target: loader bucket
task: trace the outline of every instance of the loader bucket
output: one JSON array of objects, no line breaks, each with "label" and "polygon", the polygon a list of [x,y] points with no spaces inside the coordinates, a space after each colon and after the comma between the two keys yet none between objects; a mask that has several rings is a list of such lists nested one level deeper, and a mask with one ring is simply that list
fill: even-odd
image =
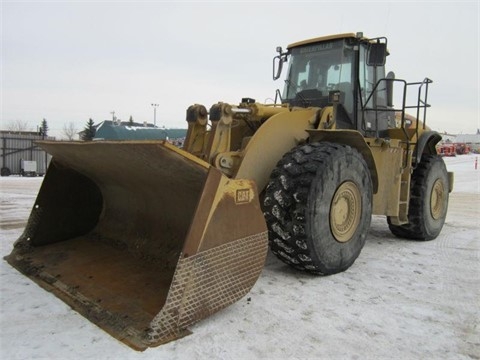
[{"label": "loader bucket", "polygon": [[229,179],[218,170],[190,154],[164,142],[118,141],[114,142],[42,142],[38,145],[54,156],[38,195],[25,230],[6,259],[10,264],[67,303],[74,309],[119,340],[138,350],[168,342],[187,334],[189,325],[218,311],[243,297],[255,283],[263,267],[267,250],[267,232],[254,181]]}]

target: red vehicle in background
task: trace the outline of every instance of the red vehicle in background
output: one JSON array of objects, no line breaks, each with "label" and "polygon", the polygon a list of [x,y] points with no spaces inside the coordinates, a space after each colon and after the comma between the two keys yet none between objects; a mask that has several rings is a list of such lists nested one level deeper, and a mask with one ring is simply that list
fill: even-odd
[{"label": "red vehicle in background", "polygon": [[465,154],[469,154],[471,150],[469,146],[467,144],[463,143],[457,143],[453,144],[455,145],[456,154],[461,155]]},{"label": "red vehicle in background", "polygon": [[457,152],[456,153],[456,148],[455,144],[449,143],[451,144],[444,144],[437,146],[437,153],[441,156],[456,156]]}]

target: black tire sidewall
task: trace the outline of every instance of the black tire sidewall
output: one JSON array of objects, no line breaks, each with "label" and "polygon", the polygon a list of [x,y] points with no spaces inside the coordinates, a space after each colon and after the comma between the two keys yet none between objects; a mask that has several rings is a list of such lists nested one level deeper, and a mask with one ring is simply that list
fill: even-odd
[{"label": "black tire sidewall", "polygon": [[[424,236],[425,240],[432,240],[438,236],[444,224],[448,207],[448,190],[449,188],[448,177],[446,169],[442,159],[436,156],[431,158],[431,165],[428,171],[427,171],[423,186],[418,186],[418,188],[422,188],[421,201],[422,211],[424,222]],[[444,205],[441,216],[437,219],[434,219],[431,212],[431,198],[435,182],[439,179],[443,182],[444,192]],[[411,206],[415,206],[413,203]]]},{"label": "black tire sidewall", "polygon": [[2,168],[1,169],[1,176],[3,177],[10,176],[11,174],[11,172],[9,168],[5,167],[4,167]]},{"label": "black tire sidewall", "polygon": [[[372,189],[370,173],[362,156],[355,150],[347,146],[332,154],[325,168],[319,169],[311,186],[306,214],[309,218],[306,222],[307,243],[310,249],[314,249],[311,253],[313,262],[319,267],[321,272],[325,274],[331,274],[343,271],[350,267],[356,259],[364,246],[371,220],[372,206]],[[330,211],[333,197],[338,187],[346,181],[352,181],[357,187],[361,196],[361,207],[359,224],[352,238],[347,242],[343,243],[336,240],[333,235],[330,228]]]}]

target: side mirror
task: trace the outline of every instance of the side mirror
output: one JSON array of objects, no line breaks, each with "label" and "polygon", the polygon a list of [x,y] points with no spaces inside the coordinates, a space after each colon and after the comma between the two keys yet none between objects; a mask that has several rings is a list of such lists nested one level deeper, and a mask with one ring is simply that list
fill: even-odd
[{"label": "side mirror", "polygon": [[387,44],[385,43],[376,42],[374,43],[370,43],[368,47],[367,65],[370,66],[381,66],[385,65],[387,53]]},{"label": "side mirror", "polygon": [[283,67],[283,62],[284,62],[280,55],[278,55],[273,58],[273,80],[277,80],[281,75]]},{"label": "side mirror", "polygon": [[281,47],[277,47],[276,50],[279,54],[273,58],[273,80],[277,80],[281,75],[283,67],[283,63],[287,61],[287,53],[283,52]]}]

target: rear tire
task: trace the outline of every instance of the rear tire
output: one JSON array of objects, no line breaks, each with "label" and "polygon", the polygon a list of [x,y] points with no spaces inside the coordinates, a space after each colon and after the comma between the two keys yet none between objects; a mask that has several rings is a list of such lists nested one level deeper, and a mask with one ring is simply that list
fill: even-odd
[{"label": "rear tire", "polygon": [[449,194],[448,174],[443,159],[437,155],[423,155],[421,161],[413,172],[411,182],[409,209],[408,219],[410,223],[403,225],[393,225],[387,216],[387,221],[391,231],[396,237],[422,241],[435,239],[439,234],[443,227],[447,213]]},{"label": "rear tire", "polygon": [[321,275],[334,274],[348,269],[356,259],[363,248],[370,225],[372,208],[372,187],[370,173],[362,156],[354,149],[349,146],[324,142],[308,144],[296,148],[283,156],[272,173],[264,198],[264,211],[269,233],[269,242],[272,252],[280,259],[298,269]]}]

